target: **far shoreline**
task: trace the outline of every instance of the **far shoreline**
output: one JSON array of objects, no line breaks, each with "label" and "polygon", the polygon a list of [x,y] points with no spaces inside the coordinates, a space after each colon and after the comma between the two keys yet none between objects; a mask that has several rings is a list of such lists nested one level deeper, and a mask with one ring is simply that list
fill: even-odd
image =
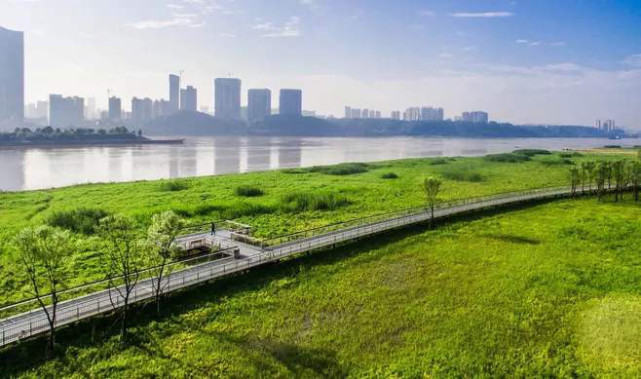
[{"label": "far shoreline", "polygon": [[172,139],[151,139],[129,140],[116,140],[100,141],[96,140],[92,141],[73,141],[31,142],[0,142],[0,149],[11,148],[62,148],[85,147],[98,147],[121,146],[152,145],[180,145],[184,144],[185,138],[174,138]]}]

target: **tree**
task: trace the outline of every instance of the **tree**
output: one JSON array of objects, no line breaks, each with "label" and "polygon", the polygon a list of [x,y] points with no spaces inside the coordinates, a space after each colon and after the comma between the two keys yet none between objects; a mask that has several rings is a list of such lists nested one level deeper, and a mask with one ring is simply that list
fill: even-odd
[{"label": "tree", "polygon": [[624,160],[615,161],[612,165],[612,169],[615,182],[615,202],[618,202],[621,195],[621,193],[627,184],[626,161]]},{"label": "tree", "polygon": [[169,211],[163,213],[157,214],[152,217],[152,221],[147,233],[147,247],[145,250],[147,253],[147,260],[152,268],[152,286],[158,315],[160,312],[160,298],[164,289],[163,279],[167,277],[170,273],[168,264],[180,249],[173,244],[184,226],[183,219],[179,217],[176,213]]},{"label": "tree", "polygon": [[576,167],[571,167],[569,171],[570,184],[572,197],[575,197],[578,186],[582,183],[581,171]]},{"label": "tree", "polygon": [[429,177],[424,179],[423,184],[423,189],[425,193],[428,206],[431,212],[430,223],[430,227],[433,227],[434,221],[434,212],[437,201],[438,196],[442,182],[438,179],[433,177]]},{"label": "tree", "polygon": [[[133,225],[133,221],[126,217],[119,215],[115,215],[106,217],[100,220],[98,230],[105,243],[105,261],[103,266],[109,285],[110,298],[113,288],[123,301],[121,325],[121,339],[124,343],[126,339],[129,304],[130,298],[135,286],[138,282],[140,267],[142,263],[142,258],[141,253],[144,249],[139,248]],[[121,279],[122,285],[118,284]]]},{"label": "tree", "polygon": [[584,173],[585,175],[585,179],[588,183],[588,192],[591,193],[592,191],[592,184],[594,180],[596,164],[593,160],[588,162],[584,162],[582,166],[583,166]]},{"label": "tree", "polygon": [[[41,226],[36,228],[26,228],[18,234],[15,240],[18,253],[18,259],[29,280],[33,294],[46,316],[49,325],[50,333],[46,351],[47,358],[52,356],[55,345],[55,329],[59,299],[59,291],[64,287],[66,258],[72,253],[71,234],[48,226]],[[47,296],[50,300],[50,306],[45,301]]]},{"label": "tree", "polygon": [[598,200],[601,201],[606,190],[605,186],[607,179],[607,166],[606,162],[600,162],[597,166],[595,176],[595,180],[597,188]]},{"label": "tree", "polygon": [[629,176],[630,184],[632,185],[634,193],[634,201],[637,202],[639,201],[639,195],[641,184],[641,161],[632,161],[629,165]]}]

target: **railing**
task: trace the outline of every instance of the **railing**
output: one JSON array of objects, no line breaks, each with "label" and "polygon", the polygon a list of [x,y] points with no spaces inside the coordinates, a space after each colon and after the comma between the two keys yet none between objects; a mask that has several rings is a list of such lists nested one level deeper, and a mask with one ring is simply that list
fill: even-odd
[{"label": "railing", "polygon": [[[372,222],[338,229],[310,237],[300,238],[295,241],[290,241],[277,246],[267,247],[255,255],[241,259],[230,258],[205,263],[172,273],[166,277],[163,284],[163,293],[168,293],[200,283],[246,270],[273,261],[300,253],[332,246],[336,244],[391,230],[397,228],[426,221],[431,218],[431,212],[421,208],[414,212],[405,209],[406,214],[395,212],[395,216]],[[440,205],[435,211],[434,218],[440,218],[457,214],[499,206],[558,197],[568,197],[572,190],[564,187],[539,189],[459,200]],[[99,314],[110,312],[122,307],[124,302],[118,291],[112,288],[58,304],[56,328]],[[0,347],[48,331],[49,325],[43,311],[39,309],[11,317],[0,321]],[[153,282],[150,278],[137,283],[131,295],[129,303],[135,303],[154,297]],[[577,194],[588,193],[579,188]],[[347,226],[343,223],[337,225]]]}]

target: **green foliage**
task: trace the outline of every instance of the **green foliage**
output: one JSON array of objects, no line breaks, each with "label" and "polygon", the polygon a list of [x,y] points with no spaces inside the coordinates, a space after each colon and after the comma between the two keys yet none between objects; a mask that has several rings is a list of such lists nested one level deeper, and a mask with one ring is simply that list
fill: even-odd
[{"label": "green foliage", "polygon": [[237,187],[235,191],[236,195],[243,197],[259,197],[264,195],[266,193],[260,188],[255,186],[251,186],[247,185],[248,186],[241,186]]},{"label": "green foliage", "polygon": [[334,210],[348,205],[351,203],[349,199],[342,195],[331,193],[293,193],[283,197],[281,201],[281,210],[288,212],[323,211]]},{"label": "green foliage", "polygon": [[388,172],[381,175],[382,180],[383,179],[398,179],[399,177],[396,173],[392,172]]},{"label": "green foliage", "polygon": [[444,165],[448,163],[449,162],[448,158],[434,158],[436,159],[432,159],[429,161],[430,165],[434,166],[439,165]]},{"label": "green foliage", "polygon": [[460,182],[467,182],[476,183],[483,182],[485,179],[483,175],[476,171],[472,167],[466,166],[449,166],[441,171],[441,175],[446,179],[455,181]]},{"label": "green foliage", "polygon": [[529,155],[510,153],[503,153],[501,154],[493,154],[485,156],[484,159],[491,162],[510,163],[517,163],[529,161],[531,159]]},{"label": "green foliage", "polygon": [[605,145],[604,148],[609,149],[620,149],[623,147],[620,145]]},{"label": "green foliage", "polygon": [[532,157],[538,155],[549,155],[553,154],[550,151],[542,149],[518,149],[513,151],[514,154],[519,154],[528,156]]},{"label": "green foliage", "polygon": [[558,154],[560,158],[572,158],[581,157],[584,155],[578,152],[563,152]]},{"label": "green foliage", "polygon": [[183,179],[174,179],[172,180],[163,180],[159,181],[158,187],[160,191],[167,192],[174,192],[188,190],[191,186],[191,181]]},{"label": "green foliage", "polygon": [[563,158],[559,156],[544,156],[539,158],[535,161],[541,162],[540,163],[547,166],[566,165],[572,165],[573,163],[570,159],[566,158]]},{"label": "green foliage", "polygon": [[95,234],[99,220],[110,215],[107,211],[101,209],[80,208],[72,210],[60,211],[55,212],[48,217],[46,221],[48,225],[68,230],[76,233],[80,233],[86,235],[91,235]]},{"label": "green foliage", "polygon": [[309,169],[310,172],[321,173],[329,175],[336,175],[341,176],[358,174],[367,172],[369,168],[369,165],[364,163],[345,163],[331,166],[316,166]]}]

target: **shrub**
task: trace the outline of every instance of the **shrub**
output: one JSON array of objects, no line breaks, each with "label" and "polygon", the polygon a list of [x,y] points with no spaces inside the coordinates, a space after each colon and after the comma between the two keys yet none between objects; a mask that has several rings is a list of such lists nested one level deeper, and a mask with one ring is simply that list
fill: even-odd
[{"label": "shrub", "polygon": [[295,193],[284,196],[281,200],[281,209],[288,212],[298,212],[319,210],[317,211],[333,210],[350,204],[351,202],[346,197],[332,193]]},{"label": "shrub", "polygon": [[383,179],[396,179],[400,177],[395,173],[393,172],[388,172],[390,173],[385,173],[380,177]]},{"label": "shrub", "polygon": [[572,165],[573,163],[570,159],[566,158],[558,157],[543,157],[537,161],[547,166],[564,165]]},{"label": "shrub", "polygon": [[241,186],[236,188],[236,195],[243,197],[258,197],[264,195],[264,191],[260,188],[252,186]]},{"label": "shrub", "polygon": [[247,216],[257,216],[257,215],[273,213],[276,210],[272,207],[258,204],[254,204],[246,202],[238,202],[225,207],[221,212],[219,217],[226,219],[234,219]]},{"label": "shrub", "polygon": [[446,158],[435,158],[437,159],[430,160],[429,163],[431,165],[444,165],[448,163],[448,159]]},{"label": "shrub", "polygon": [[368,171],[368,165],[364,163],[345,163],[331,166],[316,166],[309,169],[310,172],[314,172],[326,174],[331,175],[351,175],[356,174],[363,173]]},{"label": "shrub", "polygon": [[51,226],[65,229],[73,232],[87,235],[91,235],[95,233],[99,220],[110,215],[105,210],[98,209],[80,208],[75,210],[54,212],[47,220],[46,223]]},{"label": "shrub", "polygon": [[565,152],[563,153],[559,153],[559,157],[564,158],[570,158],[579,157],[583,156],[583,154],[576,152]]},{"label": "shrub", "polygon": [[159,184],[160,191],[169,192],[173,192],[185,190],[191,187],[191,182],[188,180],[162,180]]},{"label": "shrub", "polygon": [[484,157],[485,160],[493,162],[516,163],[528,161],[531,159],[529,156],[521,154],[507,153],[501,154],[491,154]]},{"label": "shrub", "polygon": [[531,157],[538,155],[549,155],[553,154],[550,151],[541,149],[519,149],[513,151],[513,154],[519,154]]},{"label": "shrub", "polygon": [[605,145],[604,148],[609,149],[621,149],[621,145]]},{"label": "shrub", "polygon": [[457,181],[468,182],[481,182],[486,179],[479,173],[474,171],[468,167],[454,167],[442,171],[441,175],[446,179]]},{"label": "shrub", "polygon": [[196,206],[192,212],[191,213],[196,216],[206,216],[216,211],[220,212],[224,209],[223,207],[211,204],[202,204],[197,206]]}]

